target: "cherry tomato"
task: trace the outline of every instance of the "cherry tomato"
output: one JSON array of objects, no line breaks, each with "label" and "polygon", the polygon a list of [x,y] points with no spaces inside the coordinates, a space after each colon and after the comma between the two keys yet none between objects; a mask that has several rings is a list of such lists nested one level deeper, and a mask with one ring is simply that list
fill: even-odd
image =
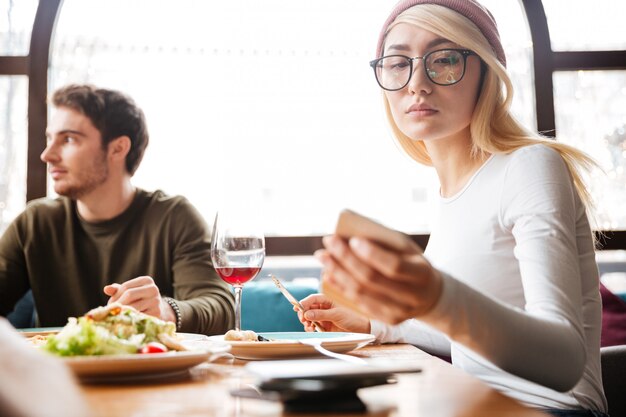
[{"label": "cherry tomato", "polygon": [[163,353],[168,351],[167,347],[164,345],[158,342],[149,342],[141,347],[139,351],[139,353],[143,354],[158,353]]}]

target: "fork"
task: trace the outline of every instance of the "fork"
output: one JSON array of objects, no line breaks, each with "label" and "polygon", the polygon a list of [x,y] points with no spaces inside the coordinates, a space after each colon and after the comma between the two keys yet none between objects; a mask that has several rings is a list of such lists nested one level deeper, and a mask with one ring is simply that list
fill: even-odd
[{"label": "fork", "polygon": [[327,349],[322,346],[322,342],[320,339],[310,338],[305,339],[299,339],[298,342],[302,344],[310,346],[320,353],[326,356],[341,360],[355,364],[362,365],[368,365],[367,361],[361,358],[345,354],[336,353]]},{"label": "fork", "polygon": [[[289,302],[301,312],[302,314],[306,311],[299,301],[283,286],[279,279],[272,274],[270,274],[271,278],[276,286]],[[317,332],[324,332],[323,327],[318,322],[314,321],[312,322]]]}]

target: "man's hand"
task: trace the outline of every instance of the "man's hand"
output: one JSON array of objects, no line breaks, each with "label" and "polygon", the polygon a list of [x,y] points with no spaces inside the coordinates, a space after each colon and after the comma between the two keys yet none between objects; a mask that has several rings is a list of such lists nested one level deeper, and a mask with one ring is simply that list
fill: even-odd
[{"label": "man's hand", "polygon": [[141,276],[117,285],[117,283],[105,286],[103,290],[106,295],[110,296],[108,304],[115,302],[133,307],[143,313],[168,321],[176,323],[176,316],[170,305],[162,299],[159,289],[150,276]]}]

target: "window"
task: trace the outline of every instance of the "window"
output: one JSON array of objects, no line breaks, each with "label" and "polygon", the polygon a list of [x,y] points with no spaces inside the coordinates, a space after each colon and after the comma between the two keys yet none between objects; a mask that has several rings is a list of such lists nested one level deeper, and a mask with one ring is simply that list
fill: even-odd
[{"label": "window", "polygon": [[[393,226],[411,233],[428,233],[431,201],[438,191],[434,172],[411,161],[394,144],[383,114],[380,92],[367,61],[373,58],[379,28],[394,3],[323,0],[314,2],[277,0],[228,2],[170,1],[146,1],[110,0],[65,0],[59,17],[52,50],[51,90],[70,82],[87,82],[128,92],[146,112],[152,139],[134,183],[148,189],[160,188],[169,193],[186,195],[209,220],[220,205],[232,202],[255,205],[265,215],[267,235],[282,236],[327,234],[332,228],[339,210],[348,206]],[[520,118],[534,126],[531,50],[527,26],[519,5],[513,8],[496,0],[487,1],[499,21],[518,93],[514,107]]]},{"label": "window", "polygon": [[593,2],[582,0],[542,0],[549,26],[552,49],[556,51],[626,50],[626,37],[624,33],[623,17],[626,10],[626,3],[622,0],[597,0]]},{"label": "window", "polygon": [[28,54],[30,36],[37,7],[37,0],[25,0],[23,1],[5,1],[0,3],[0,54],[4,60],[0,68],[0,233],[2,233],[11,220],[23,210],[26,201],[27,127],[28,77],[21,75],[17,75],[23,64],[22,57]]},{"label": "window", "polygon": [[[339,208],[350,207],[410,233],[428,233],[431,199],[437,192],[433,170],[414,164],[395,147],[382,113],[380,95],[369,66],[381,22],[395,2],[272,0],[218,3],[195,0],[64,0],[52,43],[48,91],[70,82],[88,82],[129,92],[146,111],[151,132],[151,144],[134,183],[147,189],[160,188],[171,194],[186,194],[208,219],[223,202],[253,204],[266,214],[268,236],[317,235],[330,231]],[[619,0],[603,0],[593,7],[581,0],[514,1],[482,0],[497,19],[516,91],[512,109],[523,122],[549,132],[556,124],[558,139],[581,147],[600,160],[610,176],[592,178],[592,192],[600,203],[601,226],[616,230],[613,247],[626,247],[626,223],[621,208],[625,199],[619,155],[623,132],[624,72],[626,68],[626,42],[619,19],[626,10],[626,3]],[[38,45],[46,44],[35,52],[37,62],[22,56],[0,56],[0,102],[7,108],[0,120],[5,136],[0,138],[0,158],[7,157],[8,144],[24,144],[26,105],[29,116],[29,161],[35,161],[43,146],[44,104],[48,35],[59,0],[40,1],[37,13]],[[37,0],[2,2],[0,54],[26,54]],[[4,185],[5,195],[10,188],[15,204],[0,194],[5,208],[1,220],[5,225],[25,204],[23,186]],[[34,198],[44,194],[45,169],[37,162],[30,162],[26,197]],[[315,240],[281,239],[281,248],[295,244],[306,248]],[[552,42],[543,37],[544,7]],[[15,150],[17,164],[25,164],[24,151]],[[533,26],[534,46],[522,8]],[[556,120],[553,115],[553,83]],[[541,112],[535,115],[533,101]]]},{"label": "window", "polygon": [[[621,21],[626,11],[626,3],[618,0],[604,0],[589,8],[589,3],[578,0],[543,0],[553,48],[557,57],[564,56],[577,65],[568,66],[568,71],[558,69],[553,73],[555,117],[557,140],[571,144],[587,152],[599,162],[604,172],[595,174],[590,180],[591,191],[596,203],[598,227],[604,230],[626,230],[626,214],[624,210],[626,203],[626,132],[626,118],[624,112],[626,105],[626,62],[624,55],[609,51],[626,49],[626,40]],[[608,55],[612,53],[611,70],[604,70]]]},{"label": "window", "polygon": [[0,41],[0,56],[4,55],[15,56],[23,56],[28,54],[31,34],[32,29],[38,2],[37,0],[6,0],[0,3]]},{"label": "window", "polygon": [[12,76],[0,78],[0,105],[0,109],[7,109],[0,113],[0,169],[0,233],[7,227],[11,220],[23,210],[26,200],[26,167],[27,123],[26,125],[28,79],[24,76]]},{"label": "window", "polygon": [[576,71],[555,73],[554,82],[557,140],[571,144],[587,152],[600,163],[606,175],[599,172],[591,178],[590,184],[596,203],[598,226],[604,230],[626,229],[626,171],[626,119],[623,114],[626,107],[626,71]]}]

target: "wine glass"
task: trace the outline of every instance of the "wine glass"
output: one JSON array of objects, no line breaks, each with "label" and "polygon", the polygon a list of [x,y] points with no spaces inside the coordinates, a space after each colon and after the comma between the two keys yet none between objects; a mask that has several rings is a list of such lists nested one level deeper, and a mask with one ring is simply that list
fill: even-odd
[{"label": "wine glass", "polygon": [[234,212],[222,211],[216,214],[213,229],[211,247],[211,256],[215,270],[224,281],[233,286],[235,295],[235,330],[241,330],[241,301],[243,285],[254,278],[262,268],[265,256],[265,246],[264,235],[258,222],[254,221],[254,216]]}]

